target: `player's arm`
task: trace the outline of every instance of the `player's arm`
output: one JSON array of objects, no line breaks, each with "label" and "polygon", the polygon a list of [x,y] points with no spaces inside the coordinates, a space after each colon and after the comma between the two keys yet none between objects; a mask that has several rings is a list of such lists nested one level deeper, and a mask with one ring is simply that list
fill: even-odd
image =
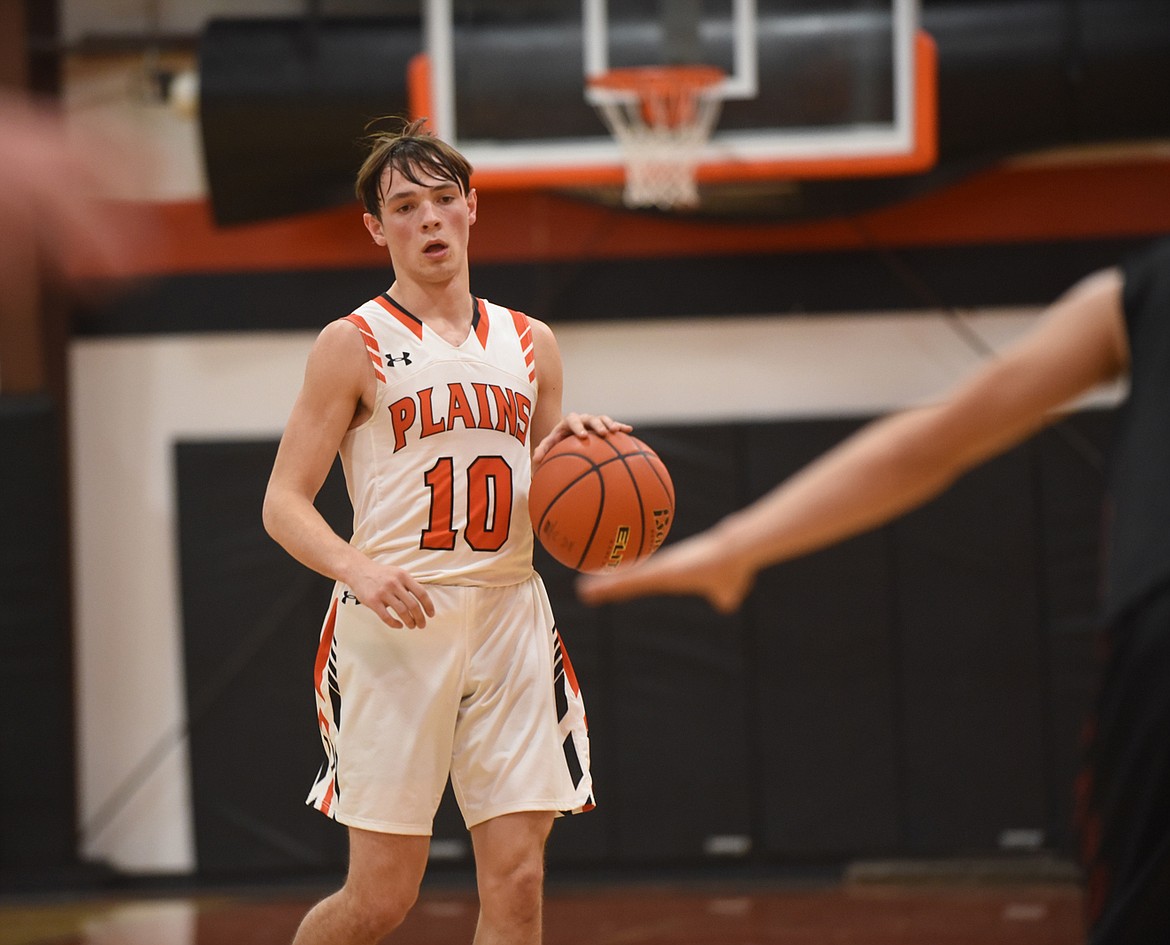
[{"label": "player's arm", "polygon": [[724,611],[738,606],[760,568],[824,547],[876,526],[928,501],[977,464],[1018,444],[1047,423],[1077,395],[1123,374],[1129,362],[1122,310],[1120,272],[1111,270],[1088,277],[1052,305],[1034,331],[984,366],[939,403],[901,412],[871,423],[744,510],[732,514],[708,532],[662,550],[647,561],[610,575],[581,579],[582,597],[594,603],[653,593],[691,593],[703,595]]},{"label": "player's arm", "polygon": [[612,431],[628,432],[633,429],[630,425],[616,421],[605,415],[580,414],[576,413],[563,414],[563,362],[554,334],[546,323],[530,317],[537,371],[538,398],[533,418],[530,442],[533,446],[533,468],[542,461],[549,448],[562,439],[572,435],[583,437],[590,431],[603,436]]},{"label": "player's arm", "polygon": [[349,428],[367,415],[372,404],[372,372],[366,349],[355,326],[339,320],[324,328],[310,352],[302,385],[280,443],[264,499],[263,520],[268,533],[297,560],[313,570],[348,585],[362,602],[392,626],[422,626],[433,611],[426,591],[402,570],[378,565],[338,535],[318,511],[314,501],[333,464],[342,440]]},{"label": "player's arm", "polygon": [[130,273],[129,264],[154,236],[152,222],[139,215],[133,225],[127,216],[112,212],[101,198],[150,172],[150,156],[139,143],[109,132],[80,134],[55,111],[40,105],[30,97],[0,87],[0,287],[0,315],[8,326],[30,321],[37,316],[44,284],[83,295],[92,303],[94,294],[117,287]]}]

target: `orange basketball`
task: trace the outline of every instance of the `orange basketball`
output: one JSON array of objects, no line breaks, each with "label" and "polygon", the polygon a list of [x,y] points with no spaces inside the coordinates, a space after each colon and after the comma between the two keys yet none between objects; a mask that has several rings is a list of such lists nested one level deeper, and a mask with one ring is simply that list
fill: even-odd
[{"label": "orange basketball", "polygon": [[584,440],[572,435],[555,444],[533,475],[529,499],[529,509],[535,532],[543,547],[559,562],[581,572],[603,571],[648,556],[661,545],[671,527],[675,509],[675,493],[669,473],[657,454],[643,442],[625,433],[617,432],[604,437],[591,434]]}]

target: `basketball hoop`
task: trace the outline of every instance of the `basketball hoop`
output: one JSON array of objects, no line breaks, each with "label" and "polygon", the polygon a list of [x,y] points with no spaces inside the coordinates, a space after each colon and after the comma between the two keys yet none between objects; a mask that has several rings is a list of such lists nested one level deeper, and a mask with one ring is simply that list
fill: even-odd
[{"label": "basketball hoop", "polygon": [[610,70],[590,79],[590,88],[606,94],[595,100],[596,109],[620,146],[626,167],[624,202],[630,207],[655,206],[664,209],[699,204],[696,175],[701,149],[709,141],[721,109],[722,100],[716,91],[726,74],[718,68],[702,65],[633,67]]}]

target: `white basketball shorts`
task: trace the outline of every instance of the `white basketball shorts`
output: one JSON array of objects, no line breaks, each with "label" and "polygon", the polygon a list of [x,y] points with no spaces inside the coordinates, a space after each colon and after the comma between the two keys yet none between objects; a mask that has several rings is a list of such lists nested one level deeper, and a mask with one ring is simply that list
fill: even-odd
[{"label": "white basketball shorts", "polygon": [[581,812],[593,806],[585,712],[578,684],[556,627],[543,582],[536,574],[521,584],[499,587],[426,585],[437,611],[422,629],[391,628],[361,604],[344,585],[336,586],[323,627],[315,667],[318,716],[326,759],[306,802],[345,825],[394,834],[428,835],[449,776],[467,827],[504,814],[525,811]]}]

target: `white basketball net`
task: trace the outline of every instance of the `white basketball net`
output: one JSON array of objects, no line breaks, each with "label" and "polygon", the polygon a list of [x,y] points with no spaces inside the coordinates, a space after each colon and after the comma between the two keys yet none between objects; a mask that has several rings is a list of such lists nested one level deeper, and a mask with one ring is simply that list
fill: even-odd
[{"label": "white basketball net", "polygon": [[598,112],[620,146],[626,167],[624,202],[629,207],[655,206],[664,209],[695,206],[699,203],[696,174],[702,149],[710,139],[721,110],[722,99],[712,92],[711,84],[675,83],[647,83],[636,91],[624,91],[595,104]]}]

